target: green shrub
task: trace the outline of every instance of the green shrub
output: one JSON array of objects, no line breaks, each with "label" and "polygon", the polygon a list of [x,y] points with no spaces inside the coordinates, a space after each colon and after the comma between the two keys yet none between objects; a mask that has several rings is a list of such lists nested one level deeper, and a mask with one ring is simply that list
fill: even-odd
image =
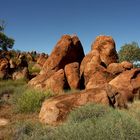
[{"label": "green shrub", "polygon": [[39,73],[41,69],[39,67],[35,67],[33,66],[37,63],[33,62],[31,63],[29,63],[28,68],[30,74],[35,73]]},{"label": "green shrub", "polygon": [[[1,101],[0,105],[4,104],[5,103],[11,104],[13,103],[12,99],[13,101],[13,96],[14,98],[16,93],[16,96],[18,92],[18,94],[22,94],[20,93],[23,92],[26,88],[25,83],[27,82],[20,80],[15,81],[11,80],[2,80],[4,81],[0,81],[0,103]],[[8,99],[6,100],[2,98],[4,95],[8,95],[9,97],[10,98],[6,98]]]},{"label": "green shrub", "polygon": [[28,90],[24,90],[26,91],[24,92],[16,99],[15,100],[15,108],[17,112],[25,113],[30,112],[34,112],[39,111],[40,108],[44,99],[50,97],[51,95],[51,93],[49,92],[43,92],[36,90],[26,89]]},{"label": "green shrub", "polygon": [[[31,121],[21,121],[16,123],[15,125],[13,126],[13,134],[12,134],[13,139],[16,139],[16,140],[43,140],[44,135],[46,139],[46,135],[48,137],[48,135],[50,135],[53,131],[54,128],[49,126],[44,126],[42,124],[38,123],[37,122],[35,123],[35,122],[31,122]],[[46,140],[45,138],[44,140]]]},{"label": "green shrub", "polygon": [[[121,111],[110,109],[111,110],[107,113],[102,114],[101,117],[94,117],[94,114],[92,119],[92,117],[89,117],[89,114],[87,114],[87,118],[89,119],[83,119],[83,121],[79,121],[75,121],[75,123],[66,123],[61,126],[57,127],[51,136],[50,139],[57,140],[71,140],[69,139],[76,140],[89,140],[93,139],[98,140],[103,140],[101,139],[107,140],[111,139],[112,140],[119,140],[117,139],[124,140],[133,140],[131,139],[139,140],[140,136],[140,122],[139,122],[134,118],[129,115],[129,114],[122,111]],[[86,114],[85,113],[83,118],[86,118]],[[75,118],[78,119],[78,117]],[[80,119],[81,120],[81,116]]]},{"label": "green shrub", "polygon": [[61,125],[56,127],[52,127],[47,125],[43,125],[39,123],[31,122],[20,122],[16,124],[13,128],[14,134],[13,132],[13,137],[18,140],[92,140],[90,139],[97,140],[139,140],[140,136],[140,122],[132,116],[131,117],[127,111],[119,110],[110,108],[105,106],[92,104],[88,104],[88,105],[80,107],[76,109],[71,112],[68,118],[68,121]]},{"label": "green shrub", "polygon": [[0,80],[0,88],[8,87],[11,86],[15,87],[25,85],[26,83],[26,81],[24,80],[14,80],[16,81],[12,80]]},{"label": "green shrub", "polygon": [[77,122],[81,122],[87,119],[94,118],[96,119],[103,116],[109,112],[110,108],[106,106],[104,106],[100,104],[88,104],[86,105],[85,105],[75,109],[71,112],[70,113],[68,118],[68,122],[70,123]]}]

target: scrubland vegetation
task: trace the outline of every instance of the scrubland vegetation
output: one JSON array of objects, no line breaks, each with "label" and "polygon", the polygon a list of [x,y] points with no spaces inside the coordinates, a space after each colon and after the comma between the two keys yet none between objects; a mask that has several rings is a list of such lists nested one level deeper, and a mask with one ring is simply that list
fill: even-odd
[{"label": "scrubland vegetation", "polygon": [[9,107],[5,109],[5,117],[1,109],[0,112],[0,117],[4,117],[9,119],[10,123],[6,126],[0,127],[0,139],[9,140],[44,140],[48,139],[53,140],[81,140],[102,139],[106,140],[110,139],[131,140],[133,139],[138,140],[140,137],[140,103],[137,99],[131,106],[130,104],[129,110],[122,110],[116,109],[98,104],[89,104],[85,105],[73,110],[69,115],[65,123],[58,126],[54,126],[44,125],[38,122],[38,112],[44,99],[48,98],[53,95],[49,92],[42,92],[35,90],[31,89],[26,86],[26,82],[22,80],[16,81],[6,80],[8,81],[0,81],[0,96],[6,93],[9,95],[7,98],[1,98],[0,107],[4,106],[4,105]]}]

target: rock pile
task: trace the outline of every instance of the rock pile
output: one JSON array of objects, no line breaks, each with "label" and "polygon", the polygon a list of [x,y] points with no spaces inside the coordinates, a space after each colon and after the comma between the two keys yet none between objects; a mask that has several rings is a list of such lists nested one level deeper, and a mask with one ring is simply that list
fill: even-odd
[{"label": "rock pile", "polygon": [[[53,51],[44,64],[42,69],[39,75],[32,79],[29,83],[30,86],[47,90],[49,89],[53,91],[56,96],[50,99],[45,101],[42,106],[39,116],[41,122],[45,123],[52,124],[65,120],[67,115],[73,108],[93,102],[96,103],[100,103],[114,107],[127,108],[127,103],[133,101],[135,95],[139,91],[140,87],[140,69],[133,68],[133,66],[131,63],[127,62],[118,63],[118,57],[115,46],[115,42],[112,37],[108,36],[98,36],[92,44],[91,51],[85,56],[81,43],[77,36],[63,35],[56,45]],[[65,89],[84,89],[82,90],[68,95],[66,94],[61,95]]]}]

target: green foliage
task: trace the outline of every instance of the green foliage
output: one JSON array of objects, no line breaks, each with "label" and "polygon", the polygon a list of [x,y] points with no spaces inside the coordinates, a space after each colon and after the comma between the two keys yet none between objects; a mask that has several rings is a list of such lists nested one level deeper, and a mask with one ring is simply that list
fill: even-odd
[{"label": "green foliage", "polygon": [[14,39],[7,37],[4,33],[0,32],[0,48],[3,50],[7,51],[8,47],[10,49],[13,47],[14,43]]},{"label": "green foliage", "polygon": [[128,44],[126,44],[122,46],[119,52],[119,58],[120,62],[124,61],[128,61],[132,63],[139,61],[140,61],[140,49],[138,43],[134,42]]},{"label": "green foliage", "polygon": [[14,131],[13,136],[15,139],[22,140],[48,140],[46,139],[53,140],[89,140],[93,139],[98,140],[110,140],[108,139],[115,140],[133,140],[131,139],[139,140],[140,136],[140,122],[127,111],[119,110],[107,107],[107,106],[91,104],[87,104],[89,105],[83,106],[73,110],[70,114],[68,118],[68,121],[61,125],[56,127],[52,127],[47,125],[42,125],[38,123],[28,122],[19,122],[13,127],[12,127]]},{"label": "green foliage", "polygon": [[37,63],[33,62],[31,63],[29,63],[28,68],[30,74],[37,73],[39,73],[41,69],[39,67],[35,67],[33,66]]},{"label": "green foliage", "polygon": [[0,48],[3,50],[7,51],[7,50],[12,48],[14,44],[15,40],[11,38],[7,37],[8,36],[3,33],[4,29],[4,22],[2,22],[4,21],[0,22]]},{"label": "green foliage", "polygon": [[79,107],[78,109],[74,109],[70,114],[68,120],[69,123],[79,123],[83,121],[91,118],[95,118],[96,119],[103,116],[107,113],[109,112],[110,108],[109,108],[106,106],[104,106],[99,104],[95,105],[97,104],[93,105],[95,104],[87,104],[87,105]]},{"label": "green foliage", "polygon": [[45,98],[47,98],[51,96],[51,93],[49,92],[43,92],[36,90],[28,89],[26,90],[21,94],[15,98],[15,108],[16,112],[25,113],[27,113],[39,111],[40,107],[41,107],[42,103],[43,102]]},{"label": "green foliage", "polygon": [[[17,81],[9,80],[0,80],[0,105],[3,105],[5,103],[12,104],[13,100],[13,98],[18,92],[18,94],[24,91],[26,88],[25,86],[26,82],[22,80],[15,80]],[[11,97],[8,99],[7,97],[7,100],[3,99],[2,98],[3,95],[7,95],[6,94]]]}]

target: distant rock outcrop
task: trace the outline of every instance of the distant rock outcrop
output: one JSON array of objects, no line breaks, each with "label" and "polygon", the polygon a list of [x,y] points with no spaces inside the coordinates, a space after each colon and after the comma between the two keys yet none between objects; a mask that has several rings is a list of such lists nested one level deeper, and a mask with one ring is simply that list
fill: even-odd
[{"label": "distant rock outcrop", "polygon": [[9,67],[10,67],[9,62],[6,58],[1,58],[0,61],[0,79],[4,79],[8,77]]}]

